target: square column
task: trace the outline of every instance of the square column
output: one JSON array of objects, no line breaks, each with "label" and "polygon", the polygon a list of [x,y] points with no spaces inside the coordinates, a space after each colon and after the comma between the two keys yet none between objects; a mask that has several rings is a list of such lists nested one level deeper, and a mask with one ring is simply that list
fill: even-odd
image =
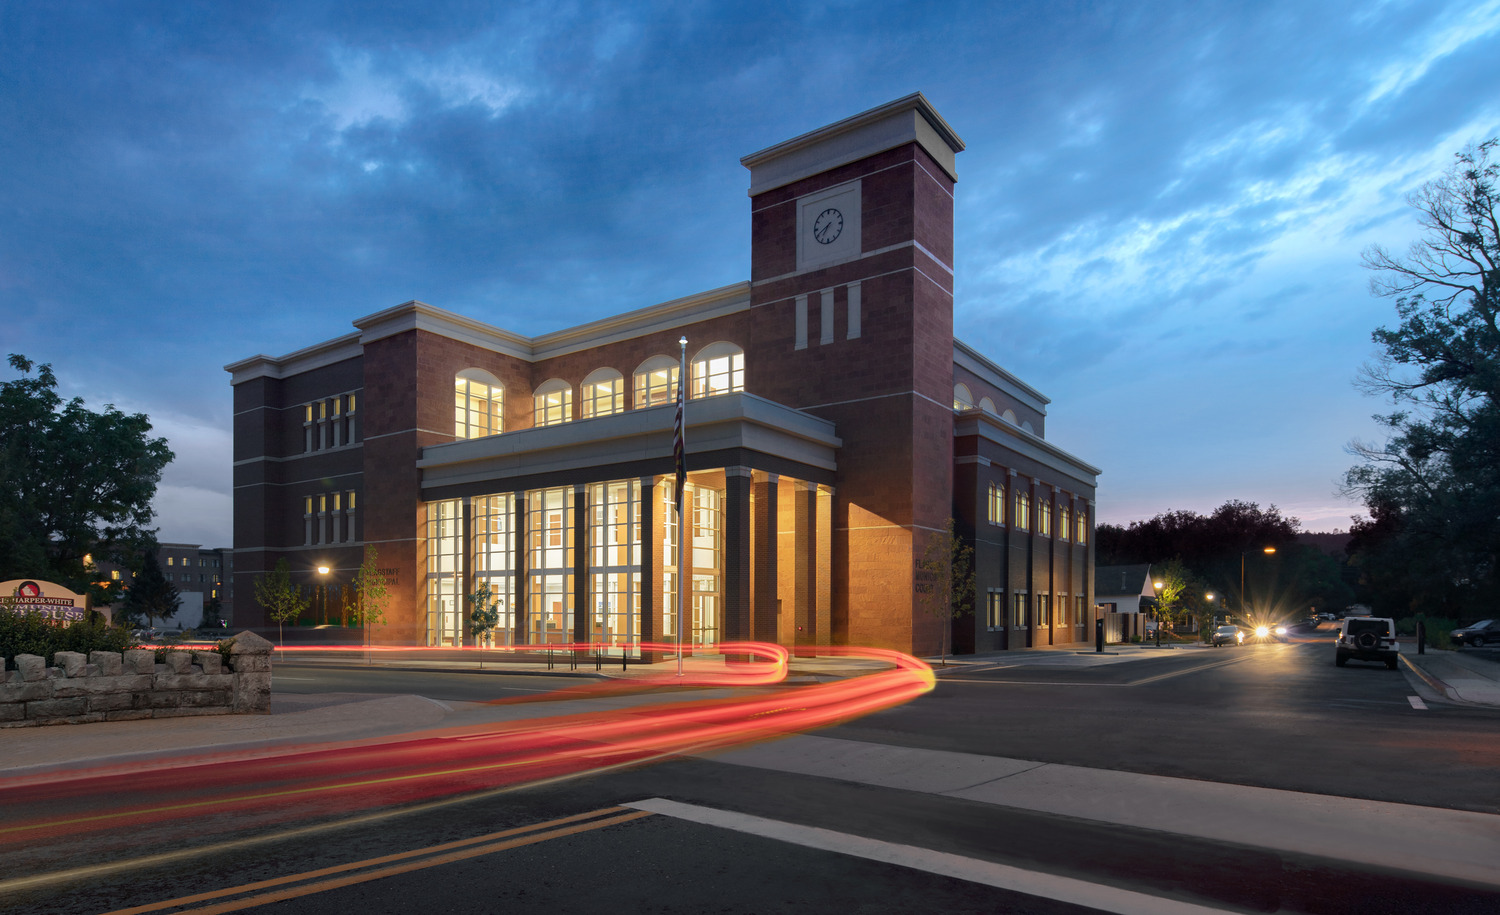
[{"label": "square column", "polygon": [[751,506],[752,472],[747,466],[725,467],[725,493],[723,543],[723,574],[724,640],[749,640],[753,638],[751,603]]},{"label": "square column", "polygon": [[751,531],[752,603],[753,607],[752,630],[754,641],[776,643],[780,605],[777,592],[778,557],[777,530],[778,507],[777,503],[778,475],[759,473],[753,478],[751,497]]}]

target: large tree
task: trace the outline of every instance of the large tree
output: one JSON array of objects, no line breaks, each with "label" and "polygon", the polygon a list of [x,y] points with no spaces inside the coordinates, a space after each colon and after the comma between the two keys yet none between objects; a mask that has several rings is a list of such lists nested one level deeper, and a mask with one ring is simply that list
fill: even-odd
[{"label": "large tree", "polygon": [[152,500],[163,469],[173,458],[164,438],[150,438],[151,424],[144,414],[126,414],[109,404],[100,413],[87,409],[79,398],[64,402],[57,392],[57,380],[49,364],[36,365],[23,356],[11,354],[8,363],[21,377],[0,382],[0,580],[24,577],[46,578],[84,592],[92,583],[88,560],[110,560],[134,568],[141,554],[154,547]]},{"label": "large tree", "polygon": [[1490,606],[1500,579],[1500,425],[1500,217],[1495,200],[1500,164],[1490,161],[1500,137],[1464,149],[1447,172],[1407,198],[1425,232],[1402,257],[1377,246],[1365,251],[1364,264],[1373,271],[1372,293],[1395,299],[1399,325],[1373,332],[1382,356],[1361,371],[1360,383],[1368,392],[1390,398],[1394,411],[1376,418],[1390,434],[1385,444],[1355,443],[1350,447],[1363,461],[1346,474],[1346,488],[1363,497],[1373,519],[1357,530],[1365,586],[1382,580],[1379,609],[1390,612],[1423,611],[1462,616]]}]

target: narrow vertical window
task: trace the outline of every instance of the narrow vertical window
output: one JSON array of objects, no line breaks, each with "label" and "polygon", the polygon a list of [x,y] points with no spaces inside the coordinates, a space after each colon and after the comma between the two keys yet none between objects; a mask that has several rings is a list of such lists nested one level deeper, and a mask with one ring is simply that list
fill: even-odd
[{"label": "narrow vertical window", "polygon": [[1052,532],[1052,503],[1045,501],[1037,503],[1037,514],[1038,534],[1050,537]]},{"label": "narrow vertical window", "polygon": [[1017,487],[1015,494],[1014,525],[1016,529],[1025,531],[1030,529],[1030,495]]},{"label": "narrow vertical window", "polygon": [[861,337],[861,325],[862,313],[861,296],[862,288],[859,280],[849,284],[847,290],[847,339],[855,339]]},{"label": "narrow vertical window", "polygon": [[1060,514],[1058,528],[1059,538],[1064,541],[1069,540],[1072,518],[1071,509],[1066,503],[1059,508]]},{"label": "narrow vertical window", "polygon": [[795,296],[795,340],[794,349],[805,349],[808,345],[808,297],[804,294]]},{"label": "narrow vertical window", "polygon": [[832,344],[834,336],[834,289],[826,289],[821,291],[821,324],[820,345]]}]

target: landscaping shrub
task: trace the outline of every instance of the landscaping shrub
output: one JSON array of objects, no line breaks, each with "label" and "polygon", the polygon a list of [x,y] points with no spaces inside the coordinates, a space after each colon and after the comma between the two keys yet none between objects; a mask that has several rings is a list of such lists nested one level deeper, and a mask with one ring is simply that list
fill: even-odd
[{"label": "landscaping shrub", "polygon": [[112,628],[99,619],[74,623],[64,627],[54,626],[39,615],[12,611],[0,607],[0,658],[8,670],[17,654],[41,655],[50,666],[57,651],[74,651],[86,654],[92,651],[122,651],[136,644],[128,629]]}]

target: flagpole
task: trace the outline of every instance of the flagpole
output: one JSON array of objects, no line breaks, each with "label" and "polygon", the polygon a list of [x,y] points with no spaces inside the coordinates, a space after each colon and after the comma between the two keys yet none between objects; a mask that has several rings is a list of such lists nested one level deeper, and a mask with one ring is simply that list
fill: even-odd
[{"label": "flagpole", "polygon": [[677,677],[683,677],[683,632],[685,620],[685,595],[690,579],[689,571],[686,567],[687,530],[684,524],[685,456],[685,408],[687,377],[686,346],[688,339],[684,336],[679,339],[680,353],[674,444],[675,486],[678,541],[678,582],[676,606],[677,622]]}]

